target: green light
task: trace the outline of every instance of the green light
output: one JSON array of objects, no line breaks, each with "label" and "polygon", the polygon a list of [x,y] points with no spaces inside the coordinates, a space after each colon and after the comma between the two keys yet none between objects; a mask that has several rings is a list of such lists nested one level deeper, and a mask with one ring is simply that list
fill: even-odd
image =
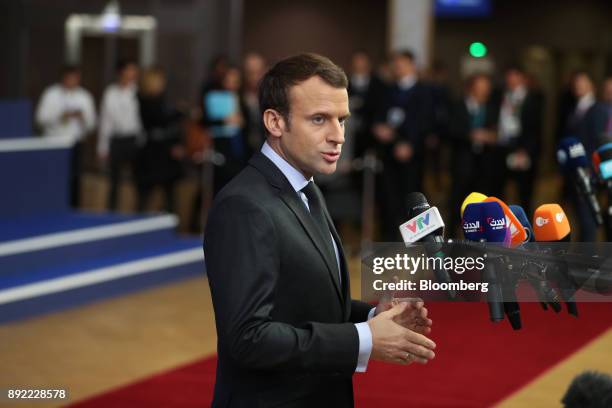
[{"label": "green light", "polygon": [[479,42],[474,42],[470,44],[469,48],[469,52],[472,57],[477,58],[481,58],[486,56],[487,54],[487,48],[483,43]]}]

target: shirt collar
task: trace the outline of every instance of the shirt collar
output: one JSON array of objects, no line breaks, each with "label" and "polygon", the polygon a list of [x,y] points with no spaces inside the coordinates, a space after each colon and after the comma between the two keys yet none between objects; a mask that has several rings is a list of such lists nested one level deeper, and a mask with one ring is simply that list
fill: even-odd
[{"label": "shirt collar", "polygon": [[465,102],[469,112],[472,113],[476,110],[479,109],[480,105],[473,97],[469,96],[468,96],[465,98]]},{"label": "shirt collar", "polygon": [[403,77],[397,82],[399,87],[403,90],[407,90],[413,87],[417,81],[417,79],[415,75],[409,75],[404,77]]},{"label": "shirt collar", "polygon": [[596,102],[593,93],[588,93],[580,98],[577,103],[577,110],[581,111],[586,110],[589,108]]},{"label": "shirt collar", "polygon": [[309,181],[302,173],[290,164],[271,148],[271,146],[265,141],[261,149],[261,153],[263,154],[275,164],[287,179],[295,191],[298,192],[304,188],[312,180],[312,176]]},{"label": "shirt collar", "polygon": [[526,96],[527,92],[527,88],[524,86],[520,86],[513,90],[514,91],[509,91],[509,94],[512,99],[516,101],[520,101],[524,99]]}]

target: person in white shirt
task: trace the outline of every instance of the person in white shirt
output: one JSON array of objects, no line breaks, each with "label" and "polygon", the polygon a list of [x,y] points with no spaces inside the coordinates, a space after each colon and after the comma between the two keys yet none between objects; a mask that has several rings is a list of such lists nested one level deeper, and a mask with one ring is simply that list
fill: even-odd
[{"label": "person in white shirt", "polygon": [[104,166],[108,165],[110,172],[110,192],[108,198],[108,209],[113,210],[117,208],[119,182],[122,168],[126,165],[130,165],[134,176],[137,171],[136,163],[139,146],[142,140],[142,127],[137,96],[137,84],[139,72],[138,67],[134,61],[124,61],[119,63],[117,71],[118,75],[118,81],[108,86],[104,93],[101,106],[100,121],[97,148],[97,152],[100,163]]},{"label": "person in white shirt", "polygon": [[70,185],[70,205],[78,208],[80,192],[80,159],[83,141],[87,134],[94,129],[96,121],[96,114],[93,99],[90,93],[80,86],[81,77],[79,68],[75,66],[65,66],[62,71],[62,77],[61,82],[49,86],[42,95],[36,111],[36,122],[40,126],[45,137],[63,137],[71,139],[74,143],[71,154]]}]

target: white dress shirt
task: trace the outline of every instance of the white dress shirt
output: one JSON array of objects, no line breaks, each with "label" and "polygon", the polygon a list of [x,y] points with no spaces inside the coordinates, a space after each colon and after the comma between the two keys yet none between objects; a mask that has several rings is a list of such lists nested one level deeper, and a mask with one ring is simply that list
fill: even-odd
[{"label": "white dress shirt", "polygon": [[[72,89],[67,88],[59,84],[54,84],[46,89],[42,95],[36,113],[36,121],[43,129],[44,136],[53,137],[64,137],[69,138],[74,142],[82,140],[88,132],[92,131],[95,127],[96,115],[93,99],[90,93],[83,88],[79,87]],[[72,117],[62,121],[62,116],[65,112],[80,111],[83,118]]]},{"label": "white dress shirt", "polygon": [[[308,180],[300,171],[295,168],[274,151],[266,141],[261,148],[261,152],[276,165],[287,179],[293,188],[304,203],[309,211],[308,200],[305,194],[301,191],[312,179]],[[372,334],[367,322],[361,322],[355,324],[358,333],[359,341],[359,352],[356,372],[365,372],[372,350]],[[338,247],[330,232],[331,239],[334,247],[339,272],[340,267]],[[369,314],[368,319],[374,316],[373,315],[376,308],[372,308]]]},{"label": "white dress shirt", "polygon": [[413,87],[416,83],[418,78],[414,75],[408,75],[403,77],[397,81],[397,84],[400,89],[404,91],[408,90]]},{"label": "white dress shirt", "polygon": [[107,156],[110,148],[110,139],[113,137],[118,137],[137,136],[142,132],[142,127],[135,85],[123,86],[116,84],[111,84],[107,88],[103,96],[101,107],[99,132],[97,148],[98,154]]},{"label": "white dress shirt", "polygon": [[575,117],[582,118],[591,107],[596,103],[596,99],[593,93],[588,93],[580,98],[577,102],[575,110]]},{"label": "white dress shirt", "polygon": [[512,91],[507,91],[504,95],[500,111],[499,122],[499,127],[498,144],[503,145],[507,145],[515,138],[519,136],[522,130],[521,125],[520,110],[525,98],[527,94],[527,90],[525,86],[520,86]]}]

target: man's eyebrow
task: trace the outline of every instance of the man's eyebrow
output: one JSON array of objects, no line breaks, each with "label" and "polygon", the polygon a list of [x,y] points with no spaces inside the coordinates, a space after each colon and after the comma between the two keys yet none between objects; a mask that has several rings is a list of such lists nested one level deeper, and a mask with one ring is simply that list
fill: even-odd
[{"label": "man's eyebrow", "polygon": [[[328,112],[318,111],[320,112],[315,112],[311,114],[307,115],[310,117],[319,116],[323,116],[328,118],[334,116]],[[350,117],[351,115],[350,111],[346,114],[338,117],[341,119],[346,119]]]}]

